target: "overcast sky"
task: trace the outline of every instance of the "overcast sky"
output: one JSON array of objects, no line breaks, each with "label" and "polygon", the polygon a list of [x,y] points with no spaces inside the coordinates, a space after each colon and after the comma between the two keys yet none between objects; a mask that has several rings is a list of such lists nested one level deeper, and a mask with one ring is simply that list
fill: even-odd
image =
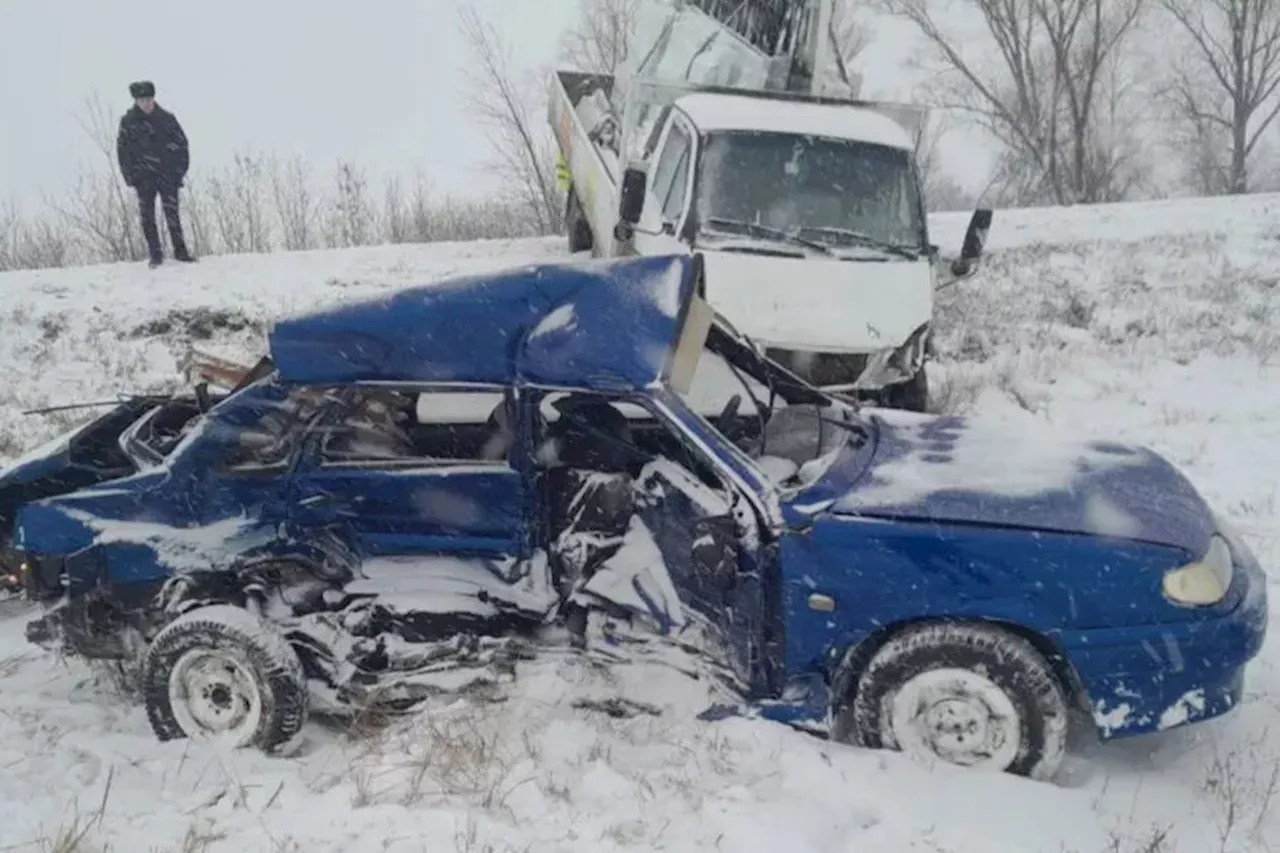
[{"label": "overcast sky", "polygon": [[[221,0],[198,4],[189,0],[0,0],[0,89],[4,104],[0,148],[0,205],[13,198],[26,206],[37,206],[45,192],[60,194],[72,184],[78,165],[100,156],[80,126],[87,100],[98,94],[109,107],[112,127],[130,103],[127,88],[132,79],[153,79],[159,102],[179,116],[191,139],[193,172],[220,168],[240,149],[304,155],[318,172],[328,175],[339,158],[353,158],[377,184],[387,174],[411,175],[421,168],[438,191],[460,193],[493,187],[481,166],[489,153],[483,130],[467,118],[463,93],[468,49],[457,31],[459,0]],[[575,21],[579,0],[473,0],[480,12],[495,24],[513,45],[516,66],[529,70],[554,64],[561,32]],[[915,80],[903,73],[902,62],[912,50],[910,32],[902,22],[884,22],[863,58],[866,96],[908,98]],[[978,147],[955,141],[943,158],[970,185],[980,183],[986,165]],[[534,118],[542,120],[541,98]]]},{"label": "overcast sky", "polygon": [[[185,0],[0,0],[0,91],[4,104],[0,135],[0,200],[37,203],[43,191],[62,191],[71,181],[77,164],[95,155],[78,122],[86,100],[97,92],[110,107],[113,124],[129,105],[128,82],[148,78],[157,83],[157,101],[178,115],[191,139],[193,169],[226,162],[239,147],[300,153],[326,172],[339,157],[355,158],[372,175],[394,171],[408,175],[421,166],[440,190],[463,191],[485,176],[477,167],[488,153],[476,127],[468,122],[461,93],[467,50],[456,30],[459,0],[225,0],[198,4]],[[575,19],[577,0],[475,0],[477,8],[501,27],[517,46],[515,59],[525,68],[552,62],[559,33]]]}]

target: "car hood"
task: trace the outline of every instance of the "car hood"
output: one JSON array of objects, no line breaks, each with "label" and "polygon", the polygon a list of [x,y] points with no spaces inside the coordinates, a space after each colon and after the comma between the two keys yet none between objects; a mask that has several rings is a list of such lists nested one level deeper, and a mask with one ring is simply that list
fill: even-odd
[{"label": "car hood", "polygon": [[871,462],[849,491],[830,503],[829,511],[839,514],[954,524],[995,526],[1123,538],[1179,548],[1194,556],[1204,553],[1215,528],[1212,512],[1192,484],[1168,461],[1146,448],[1110,442],[1075,440],[1025,427],[984,424],[953,416],[931,416],[887,410],[865,410],[876,426],[876,443]]}]

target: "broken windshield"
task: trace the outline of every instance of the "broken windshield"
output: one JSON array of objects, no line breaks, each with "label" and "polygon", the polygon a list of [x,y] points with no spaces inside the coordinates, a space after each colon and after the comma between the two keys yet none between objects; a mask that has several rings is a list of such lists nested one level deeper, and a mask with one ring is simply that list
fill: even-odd
[{"label": "broken windshield", "polygon": [[865,142],[773,132],[732,131],[708,134],[700,166],[697,214],[703,236],[773,240],[794,246],[812,243],[841,256],[914,259],[927,250],[919,194],[909,151]]},{"label": "broken windshield", "polygon": [[719,319],[712,326],[688,390],[679,395],[691,410],[702,415],[728,440],[740,448],[775,485],[788,490],[805,487],[822,476],[839,451],[852,443],[861,444],[869,434],[851,406],[827,395],[762,356],[758,350]]}]

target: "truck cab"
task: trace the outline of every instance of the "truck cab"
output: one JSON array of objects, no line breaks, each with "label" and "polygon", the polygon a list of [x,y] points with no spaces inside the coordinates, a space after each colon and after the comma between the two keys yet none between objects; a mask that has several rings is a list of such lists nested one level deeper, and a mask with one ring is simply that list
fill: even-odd
[{"label": "truck cab", "polygon": [[624,187],[619,253],[656,254],[699,251],[706,260],[709,302],[777,358],[824,387],[845,385],[848,391],[888,392],[905,408],[924,408],[924,361],[937,277],[910,136],[898,122],[870,108],[703,92],[678,98],[658,127],[651,156]]},{"label": "truck cab", "polygon": [[[790,369],[826,390],[918,412],[928,405],[927,373],[934,291],[974,272],[991,219],[991,210],[976,211],[958,258],[941,271],[939,251],[930,241],[914,153],[927,113],[921,106],[859,99],[852,79],[833,90],[818,71],[832,64],[818,56],[771,55],[727,21],[687,5],[669,6],[654,1],[634,40],[638,67],[609,74],[562,70],[552,76],[547,115],[559,147],[569,249],[601,257],[702,253],[707,269],[707,299],[713,307]],[[813,1],[808,46],[823,47],[830,18],[830,0]],[[797,77],[797,65],[811,68]]]}]

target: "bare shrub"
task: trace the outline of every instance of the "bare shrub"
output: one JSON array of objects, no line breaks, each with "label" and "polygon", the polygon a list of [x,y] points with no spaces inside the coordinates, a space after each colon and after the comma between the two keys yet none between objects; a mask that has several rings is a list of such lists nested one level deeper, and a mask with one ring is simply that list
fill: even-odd
[{"label": "bare shrub", "polygon": [[1199,787],[1201,792],[1218,806],[1219,814],[1217,829],[1222,851],[1229,850],[1242,835],[1252,841],[1261,841],[1261,831],[1280,791],[1280,755],[1270,743],[1269,732],[1264,730],[1258,737],[1224,752],[1215,744],[1213,758]]},{"label": "bare shrub", "polygon": [[250,152],[236,152],[229,166],[208,179],[208,195],[211,217],[223,251],[231,253],[258,253],[271,251],[271,241],[265,207],[265,177],[267,173],[262,158]]},{"label": "bare shrub", "polygon": [[335,196],[328,207],[324,230],[327,245],[333,247],[352,247],[368,245],[375,242],[375,219],[374,208],[369,195],[367,179],[363,170],[351,161],[340,161],[335,172]]},{"label": "bare shrub", "polygon": [[352,801],[355,806],[395,803],[406,806],[461,798],[485,810],[502,808],[511,792],[527,780],[512,774],[528,757],[522,749],[523,740],[512,736],[516,727],[504,712],[504,706],[467,700],[451,707],[427,709],[398,726],[373,726],[353,757],[348,776],[355,789]]},{"label": "bare shrub", "polygon": [[15,203],[0,209],[0,271],[61,267],[69,262],[72,252],[71,238],[66,228],[47,218],[25,219]]},{"label": "bare shrub", "polygon": [[66,224],[89,258],[97,260],[124,261],[142,259],[146,254],[138,219],[137,197],[125,187],[117,172],[115,123],[108,109],[98,96],[87,101],[84,115],[79,120],[82,129],[98,151],[98,168],[83,168],[72,188],[61,200],[48,201],[49,206]]},{"label": "bare shrub", "polygon": [[56,830],[52,836],[41,839],[41,849],[49,853],[98,853],[103,849],[92,842],[91,837],[100,827],[105,816],[114,776],[114,767],[109,772],[104,787],[102,797],[96,809],[87,815],[80,813],[77,809],[69,822]]},{"label": "bare shrub", "polygon": [[[184,233],[189,249],[197,255],[213,254],[221,249],[216,239],[216,232],[212,217],[211,205],[206,196],[205,188],[201,180],[188,177],[180,199],[180,214],[183,221]],[[168,239],[167,229],[161,229],[162,239]]]},{"label": "bare shrub", "polygon": [[269,162],[270,192],[279,226],[282,247],[288,251],[300,251],[314,248],[316,243],[316,225],[319,214],[319,205],[312,183],[310,168],[301,157],[294,155],[283,161],[274,157]]}]

